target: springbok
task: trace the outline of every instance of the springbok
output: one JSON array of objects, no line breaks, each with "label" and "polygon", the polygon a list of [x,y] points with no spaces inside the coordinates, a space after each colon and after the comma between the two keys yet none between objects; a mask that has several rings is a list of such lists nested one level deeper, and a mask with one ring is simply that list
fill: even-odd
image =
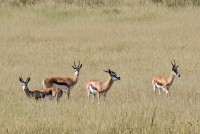
[{"label": "springbok", "polygon": [[27,78],[25,82],[22,77],[19,77],[19,81],[22,83],[23,89],[23,90],[27,96],[27,97],[31,98],[32,97],[36,98],[34,99],[37,100],[41,98],[45,98],[47,96],[51,96],[53,98],[57,96],[57,101],[59,101],[62,96],[63,92],[61,89],[57,88],[52,88],[40,89],[32,91],[29,90],[28,86],[29,80],[30,82],[30,77]]},{"label": "springbok", "polygon": [[171,61],[172,67],[172,69],[169,77],[165,77],[159,76],[154,77],[152,81],[153,89],[156,95],[156,90],[160,91],[159,92],[159,94],[161,94],[161,90],[165,91],[167,96],[171,96],[170,95],[169,89],[171,85],[172,85],[175,78],[175,76],[180,77],[180,72],[179,74],[178,69],[179,65],[176,65],[175,59],[174,61],[173,59],[174,63]]},{"label": "springbok", "polygon": [[45,88],[49,88],[53,87],[62,89],[62,91],[66,92],[68,96],[68,100],[69,99],[70,93],[70,91],[77,82],[78,81],[78,77],[80,72],[80,70],[82,66],[82,64],[80,64],[80,60],[78,65],[77,67],[74,60],[74,66],[71,67],[75,70],[75,72],[74,76],[69,78],[70,77],[49,77],[44,79],[42,83],[44,89]]},{"label": "springbok", "polygon": [[107,93],[111,87],[115,80],[116,81],[121,79],[119,78],[121,77],[117,76],[116,72],[112,71],[109,68],[106,72],[104,69],[105,72],[109,74],[109,76],[108,80],[104,83],[100,82],[102,81],[94,80],[90,80],[86,85],[86,89],[88,97],[88,101],[90,98],[90,94],[93,94],[93,100],[95,99],[96,95],[98,96],[98,100],[100,99],[100,95],[103,95],[104,97],[104,101],[105,101]]}]

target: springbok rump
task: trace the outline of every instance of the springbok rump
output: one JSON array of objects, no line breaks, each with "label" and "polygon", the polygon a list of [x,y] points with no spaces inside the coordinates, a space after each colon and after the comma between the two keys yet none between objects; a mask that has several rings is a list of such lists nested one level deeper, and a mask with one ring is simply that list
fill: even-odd
[{"label": "springbok rump", "polygon": [[75,70],[74,76],[70,77],[49,77],[44,79],[42,83],[44,89],[45,88],[53,88],[51,87],[62,89],[62,91],[66,92],[68,96],[68,100],[70,96],[70,91],[75,85],[78,81],[78,77],[80,72],[80,70],[82,66],[82,64],[80,64],[80,60],[78,65],[77,67],[74,60],[74,66],[71,67]]},{"label": "springbok rump", "polygon": [[109,74],[109,76],[108,80],[104,83],[100,82],[102,81],[94,80],[90,80],[86,85],[86,89],[88,96],[88,101],[90,98],[90,94],[94,95],[93,96],[93,100],[95,99],[96,95],[98,96],[98,100],[99,100],[101,95],[105,96],[104,97],[104,101],[105,101],[107,93],[111,87],[115,80],[116,81],[121,79],[119,78],[121,77],[117,76],[116,72],[112,71],[109,69],[105,71],[104,69],[104,71]]},{"label": "springbok rump", "polygon": [[34,97],[36,101],[37,100],[43,98],[45,98],[47,96],[51,97],[52,99],[56,97],[57,95],[57,101],[59,101],[62,96],[63,92],[61,89],[57,88],[52,88],[40,89],[32,90],[34,91],[29,90],[28,85],[28,84],[30,81],[30,77],[27,78],[25,82],[22,77],[19,77],[19,80],[22,84],[23,91],[24,91],[27,96],[27,97],[32,98],[30,97]]},{"label": "springbok rump", "polygon": [[172,68],[171,72],[169,76],[169,77],[158,76],[154,77],[152,81],[153,89],[156,95],[156,90],[160,91],[159,92],[159,94],[161,94],[161,90],[165,91],[166,95],[169,96],[170,96],[169,88],[170,88],[173,83],[173,82],[175,78],[175,76],[180,77],[180,72],[179,74],[178,69],[179,65],[176,65],[176,63],[174,59],[173,62],[171,60]]}]

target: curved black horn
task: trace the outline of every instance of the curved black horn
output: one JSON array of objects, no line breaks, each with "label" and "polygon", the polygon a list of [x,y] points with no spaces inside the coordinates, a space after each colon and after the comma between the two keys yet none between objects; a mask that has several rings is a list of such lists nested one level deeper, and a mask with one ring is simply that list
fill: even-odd
[{"label": "curved black horn", "polygon": [[75,59],[74,61],[74,66],[76,69]]},{"label": "curved black horn", "polygon": [[78,67],[80,67],[80,59],[79,62]]},{"label": "curved black horn", "polygon": [[29,76],[26,80],[26,82],[29,82],[30,81],[30,77]]},{"label": "curved black horn", "polygon": [[171,61],[172,66],[174,66],[173,61]]},{"label": "curved black horn", "polygon": [[174,59],[173,58],[174,64],[175,66],[176,64],[176,63]]}]

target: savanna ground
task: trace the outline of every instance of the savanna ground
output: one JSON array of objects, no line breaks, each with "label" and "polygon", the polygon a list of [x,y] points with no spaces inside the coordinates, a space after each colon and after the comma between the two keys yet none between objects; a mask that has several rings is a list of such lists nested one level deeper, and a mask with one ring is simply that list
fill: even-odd
[{"label": "savanna ground", "polygon": [[[10,133],[14,134],[19,133],[83,133],[87,134],[92,133],[126,133],[163,134],[167,133],[196,134],[200,132],[200,104],[200,91],[199,86],[200,66],[200,13],[199,9],[195,7],[171,8],[161,5],[156,5],[151,3],[131,2],[129,0],[129,4],[117,4],[113,6],[77,6],[72,5],[68,6],[51,4],[47,5],[40,4],[33,6],[24,6],[20,7],[4,6],[0,7],[0,84],[0,133]],[[71,66],[75,60],[80,60],[83,65],[80,74],[78,84],[72,89],[70,101],[65,93],[59,102],[44,100],[37,102],[26,97],[18,80],[19,76],[26,77],[31,76],[29,87],[31,89],[41,88],[41,82],[47,76],[71,76],[75,73]],[[120,81],[115,82],[108,93],[106,103],[101,98],[100,102],[88,102],[85,87],[86,82],[91,79],[107,80],[108,75],[102,71],[109,68],[117,72],[121,77]],[[154,76],[158,74],[168,76],[171,70],[171,60],[174,59],[180,65],[179,70],[181,74],[181,78],[176,78],[171,88],[171,97],[166,97],[164,91],[160,96],[153,93],[152,88],[151,81]]]}]

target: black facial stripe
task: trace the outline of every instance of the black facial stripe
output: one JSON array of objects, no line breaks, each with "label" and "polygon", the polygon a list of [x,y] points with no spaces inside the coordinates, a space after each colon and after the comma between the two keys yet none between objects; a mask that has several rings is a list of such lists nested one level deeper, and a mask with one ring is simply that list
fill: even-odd
[{"label": "black facial stripe", "polygon": [[172,69],[172,70],[177,76],[179,73],[177,69]]},{"label": "black facial stripe", "polygon": [[118,78],[118,76],[116,75],[112,75],[113,77]]},{"label": "black facial stripe", "polygon": [[116,77],[116,74],[112,74],[113,77]]}]

